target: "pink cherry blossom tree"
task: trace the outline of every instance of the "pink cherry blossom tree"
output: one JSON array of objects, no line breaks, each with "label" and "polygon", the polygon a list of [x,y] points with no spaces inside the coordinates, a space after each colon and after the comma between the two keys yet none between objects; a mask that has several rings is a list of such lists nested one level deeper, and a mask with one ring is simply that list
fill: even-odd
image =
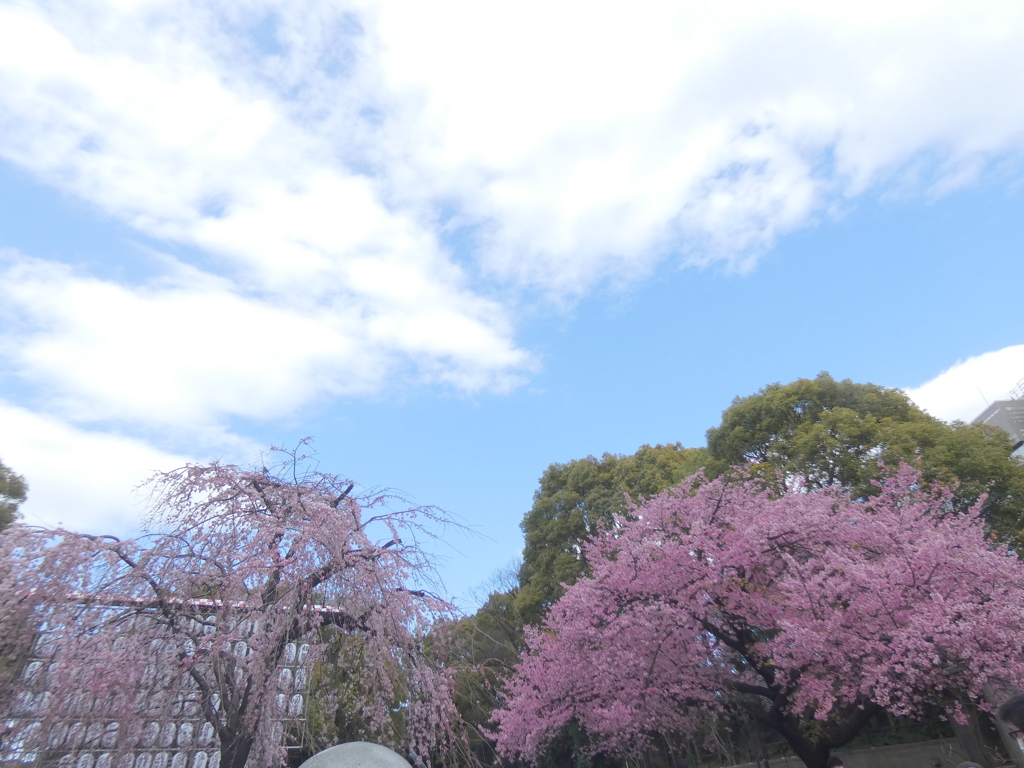
[{"label": "pink cherry blossom tree", "polygon": [[977,512],[955,515],[949,491],[923,492],[916,472],[904,467],[883,483],[879,497],[856,501],[836,490],[793,489],[777,498],[752,477],[706,482],[698,476],[640,505],[587,547],[594,575],[572,586],[553,608],[545,626],[529,635],[529,647],[508,690],[507,707],[496,714],[500,752],[534,760],[563,725],[574,720],[586,729],[595,750],[628,753],[649,745],[651,737],[695,730],[702,712],[737,711],[778,732],[809,768],[824,768],[831,750],[848,743],[875,713],[914,715],[933,703],[959,711],[954,701],[982,701],[986,685],[1019,690],[1024,683],[1024,566],[1014,554],[988,540]]},{"label": "pink cherry blossom tree", "polygon": [[[139,751],[177,748],[182,760],[200,745],[209,749],[189,762],[196,768],[218,762],[221,768],[276,765],[283,761],[282,728],[302,715],[306,674],[332,638],[353,665],[349,690],[325,692],[357,713],[368,731],[423,756],[454,738],[455,712],[450,674],[429,664],[422,651],[423,635],[437,618],[450,616],[451,606],[423,589],[434,570],[418,540],[447,521],[433,508],[391,510],[394,498],[353,499],[350,484],[325,473],[298,474],[302,457],[293,457],[286,477],[224,465],[190,466],[155,478],[150,528],[159,532],[137,541],[15,525],[0,535],[0,634],[11,662],[0,668],[0,709],[8,713],[6,742],[19,756],[56,756],[80,768],[102,750],[101,761],[129,767]],[[157,768],[170,752],[159,752],[144,764]]]}]

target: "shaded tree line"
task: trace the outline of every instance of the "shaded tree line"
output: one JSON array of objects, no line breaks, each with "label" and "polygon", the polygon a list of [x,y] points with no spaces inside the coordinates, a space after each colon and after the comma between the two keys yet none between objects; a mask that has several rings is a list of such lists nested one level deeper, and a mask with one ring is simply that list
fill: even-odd
[{"label": "shaded tree line", "polygon": [[17,519],[19,506],[26,500],[28,487],[24,477],[15,472],[0,461],[0,531],[7,527]]},{"label": "shaded tree line", "polygon": [[[487,697],[472,698],[472,717],[479,722],[506,702],[509,661],[520,657],[523,635],[543,626],[567,588],[594,575],[590,558],[594,537],[632,518],[632,504],[657,495],[700,470],[703,483],[735,475],[735,466],[779,496],[798,482],[805,490],[840,490],[856,501],[878,497],[889,470],[903,464],[916,468],[920,491],[941,494],[944,514],[968,515],[974,508],[990,544],[999,542],[1019,551],[1024,530],[1024,465],[1010,456],[1013,447],[1008,434],[996,428],[959,422],[945,423],[918,409],[901,390],[836,380],[824,372],[815,378],[768,386],[748,397],[736,397],[718,425],[708,430],[706,447],[687,448],[679,444],[644,446],[630,456],[609,454],[553,464],[542,475],[533,505],[523,518],[524,553],[515,588],[493,593],[477,613],[461,623],[466,665],[459,684],[467,691],[486,677]],[[596,750],[591,733],[572,717],[529,759],[540,765],[592,765],[616,760],[620,752]],[[702,746],[742,731],[734,717],[730,731],[722,718],[707,721],[685,732],[667,730],[649,742],[643,758],[656,765],[672,765],[688,742],[691,757],[697,745],[692,736],[699,733]],[[503,649],[489,651],[485,656],[504,660],[485,674],[474,665],[480,661],[472,642],[477,625],[491,623],[499,606],[507,626]],[[929,703],[927,718],[945,717],[951,707],[973,707],[969,696],[963,702]],[[761,743],[772,734],[746,717],[747,739]],[[904,714],[880,711],[876,720]],[[469,698],[460,704],[464,716],[469,716]]]}]

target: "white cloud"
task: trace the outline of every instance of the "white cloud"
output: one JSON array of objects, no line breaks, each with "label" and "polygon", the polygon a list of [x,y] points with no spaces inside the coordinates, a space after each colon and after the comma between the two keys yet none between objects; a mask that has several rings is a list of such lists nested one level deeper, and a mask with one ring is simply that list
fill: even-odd
[{"label": "white cloud", "polygon": [[[806,2],[636,3],[625,13],[615,5],[529,0],[506,7],[457,0],[330,3],[244,2],[219,15],[204,4],[167,0],[129,7],[96,1],[49,5],[49,13],[14,5],[3,17],[0,62],[8,156],[150,231],[231,255],[275,285],[287,268],[310,277],[353,249],[390,250],[405,258],[436,235],[436,209],[455,202],[456,221],[482,227],[481,264],[493,274],[564,292],[580,292],[605,277],[630,279],[642,274],[667,252],[681,250],[697,262],[719,259],[743,267],[779,234],[801,226],[838,196],[854,195],[883,180],[916,178],[936,193],[969,182],[993,155],[1024,148],[1024,104],[1013,98],[1024,78],[1024,8],[1007,2],[828,5]],[[464,278],[441,253],[430,260],[440,284],[464,287]],[[261,23],[277,49],[260,52],[250,33]]]},{"label": "white cloud", "polygon": [[54,396],[59,411],[77,421],[121,420],[165,426],[207,424],[223,415],[278,417],[324,390],[343,395],[364,391],[376,384],[375,362],[349,330],[356,322],[340,313],[318,319],[315,313],[304,315],[235,294],[227,286],[210,281],[205,286],[185,281],[134,289],[91,278],[76,277],[67,267],[17,258],[0,284],[4,315],[21,319],[20,333],[8,340],[7,351],[22,375]]},{"label": "white cloud", "polygon": [[[216,430],[231,417],[279,417],[320,398],[370,393],[397,379],[446,382],[461,390],[508,389],[534,364],[516,344],[508,284],[538,286],[556,296],[577,296],[601,280],[634,281],[670,253],[687,262],[750,268],[763,248],[848,196],[895,185],[936,194],[969,182],[994,158],[1024,149],[1024,68],[1024,5],[994,1],[837,5],[803,1],[706,3],[641,2],[630,5],[533,0],[502,6],[465,0],[358,2],[247,0],[222,6],[185,0],[55,2],[0,4],[0,156],[152,237],[198,248],[196,263],[171,265],[143,285],[126,285],[20,256],[9,257],[2,288],[7,316],[2,350],[46,406],[72,420]],[[444,245],[445,234],[460,226],[475,228],[476,251],[454,255]]]},{"label": "white cloud", "polygon": [[681,250],[698,263],[719,259],[742,268],[778,235],[803,225],[835,199],[924,170],[928,176],[913,186],[942,191],[967,182],[993,154],[1024,149],[1024,103],[1012,97],[1024,84],[1024,8],[1012,3],[821,4],[808,2],[632,3],[628,10],[606,4],[528,0],[504,7],[459,0],[426,4],[394,0],[381,4],[376,16],[384,81],[394,93],[420,93],[423,108],[421,152],[408,153],[425,181],[417,188],[460,195],[471,216],[489,222],[489,240],[481,258],[494,273],[568,292],[584,290],[602,277],[643,274],[663,253]]},{"label": "white cloud", "polygon": [[79,195],[148,234],[196,246],[221,258],[216,276],[193,269],[144,287],[120,285],[22,259],[6,275],[7,312],[17,314],[19,337],[4,340],[21,372],[62,404],[62,412],[79,419],[121,419],[152,423],[208,422],[222,416],[275,417],[322,396],[361,394],[380,388],[394,372],[412,364],[414,378],[448,382],[465,391],[509,388],[532,363],[515,345],[505,308],[472,292],[461,269],[445,256],[435,235],[411,214],[385,206],[372,178],[352,172],[335,155],[344,155],[289,115],[289,105],[248,70],[226,70],[217,56],[239,55],[210,17],[175,3],[156,3],[130,8],[103,5],[53,6],[50,12],[18,5],[0,9],[0,152],[49,181]]},{"label": "white cloud", "polygon": [[8,332],[0,335],[4,351],[19,374],[46,394],[49,408],[77,422],[124,422],[158,427],[170,434],[198,434],[230,416],[264,419],[289,415],[298,407],[325,396],[365,395],[382,387],[382,378],[398,364],[393,360],[398,350],[447,361],[432,374],[469,390],[478,387],[479,359],[499,370],[513,363],[494,350],[488,329],[439,304],[401,306],[376,318],[349,307],[311,303],[308,308],[239,294],[229,284],[184,267],[149,286],[129,287],[75,274],[67,267],[8,253],[7,268],[0,273],[0,313]]},{"label": "white cloud", "polygon": [[136,535],[146,509],[144,495],[134,490],[155,472],[172,470],[187,463],[186,457],[157,450],[143,442],[114,434],[85,431],[70,426],[58,419],[34,413],[0,400],[0,457],[6,466],[25,477],[29,485],[28,499],[20,509],[25,524],[52,527],[61,524],[73,530],[126,537]]},{"label": "white cloud", "polygon": [[931,380],[918,387],[905,390],[909,397],[919,406],[934,416],[947,421],[958,419],[969,422],[980,414],[990,402],[1011,397],[1011,392],[1024,378],[1024,345],[1016,345],[969,358],[957,363]]}]

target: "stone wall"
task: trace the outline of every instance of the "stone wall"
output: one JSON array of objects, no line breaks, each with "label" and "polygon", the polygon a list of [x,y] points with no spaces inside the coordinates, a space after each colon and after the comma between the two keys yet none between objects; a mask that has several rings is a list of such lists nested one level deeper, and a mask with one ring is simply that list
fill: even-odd
[{"label": "stone wall", "polygon": [[[844,768],[954,768],[967,759],[956,739],[941,739],[930,741],[855,750],[838,750],[833,753],[842,758],[844,762]],[[802,761],[795,757],[780,757],[769,760],[769,768],[804,768]],[[758,768],[757,764],[750,763],[732,768]],[[764,768],[763,760],[759,768]]]}]

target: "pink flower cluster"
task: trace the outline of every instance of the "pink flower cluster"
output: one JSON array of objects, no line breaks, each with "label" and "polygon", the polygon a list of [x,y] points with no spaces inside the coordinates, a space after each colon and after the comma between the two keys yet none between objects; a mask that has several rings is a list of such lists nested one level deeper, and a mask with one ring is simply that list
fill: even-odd
[{"label": "pink flower cluster", "polygon": [[[413,543],[436,514],[428,508],[365,514],[376,501],[351,498],[351,485],[321,473],[282,479],[269,474],[216,464],[186,467],[156,480],[152,525],[161,531],[140,542],[14,525],[0,537],[0,636],[7,652],[41,655],[44,664],[8,664],[0,668],[0,706],[6,713],[27,710],[7,724],[16,730],[8,741],[25,753],[49,750],[70,759],[102,747],[122,761],[149,747],[147,733],[176,733],[194,748],[194,734],[207,734],[204,749],[217,750],[222,768],[277,764],[282,757],[282,723],[302,716],[307,670],[331,641],[341,662],[352,661],[351,690],[326,690],[328,708],[344,698],[373,731],[392,733],[396,700],[404,702],[404,732],[391,735],[424,754],[438,741],[451,736],[455,715],[450,672],[435,669],[422,655],[423,635],[439,616],[450,616],[450,606],[426,592],[411,589],[432,574],[430,559]],[[90,728],[104,738],[50,742],[43,737],[64,731],[90,733]],[[184,739],[179,724],[192,722]]]},{"label": "pink flower cluster", "polygon": [[508,691],[507,708],[497,713],[499,749],[506,754],[535,758],[562,725],[574,718],[588,731],[596,748],[623,752],[644,744],[652,733],[685,732],[696,725],[699,712],[741,707],[770,726],[790,718],[812,718],[834,728],[832,741],[852,738],[857,730],[844,721],[875,707],[897,714],[917,714],[927,702],[949,706],[952,695],[979,700],[986,685],[1014,688],[1024,686],[1024,566],[1013,553],[991,543],[977,514],[952,515],[949,492],[923,492],[916,472],[904,466],[886,480],[878,497],[854,500],[838,491],[793,489],[777,498],[753,478],[706,481],[700,476],[643,503],[586,548],[594,576],[574,584],[551,610],[545,626],[529,635],[529,648]]}]

